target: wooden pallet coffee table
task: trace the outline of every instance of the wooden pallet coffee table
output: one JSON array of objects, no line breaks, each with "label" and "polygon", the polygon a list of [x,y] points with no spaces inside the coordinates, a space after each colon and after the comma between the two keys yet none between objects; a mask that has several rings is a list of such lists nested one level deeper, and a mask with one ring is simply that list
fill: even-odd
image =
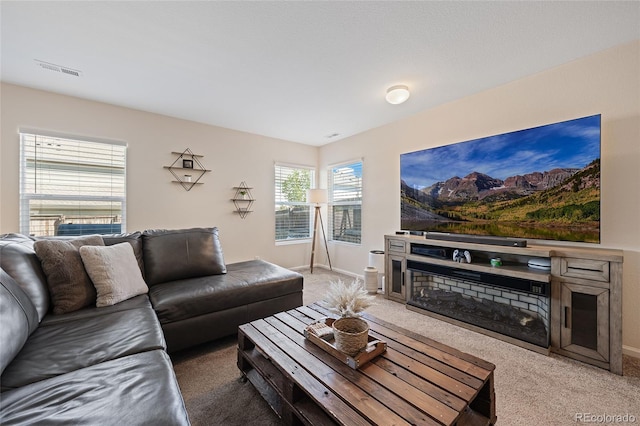
[{"label": "wooden pallet coffee table", "polygon": [[495,365],[369,315],[363,316],[370,324],[370,335],[387,342],[387,351],[355,370],[304,338],[303,332],[306,325],[330,314],[322,307],[315,304],[274,315],[239,327],[238,366],[242,373],[257,389],[286,424],[328,425],[332,424],[353,425],[481,425],[494,424],[496,420],[493,375]]}]

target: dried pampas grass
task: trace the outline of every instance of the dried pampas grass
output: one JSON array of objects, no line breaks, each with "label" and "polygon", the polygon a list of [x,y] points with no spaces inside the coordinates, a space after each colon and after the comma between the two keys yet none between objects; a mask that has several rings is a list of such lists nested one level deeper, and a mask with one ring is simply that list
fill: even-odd
[{"label": "dried pampas grass", "polygon": [[350,284],[344,283],[340,278],[335,281],[331,281],[329,290],[325,297],[326,302],[329,310],[337,314],[341,317],[357,317],[360,313],[370,306],[374,304],[375,297],[369,295],[364,288],[360,280],[355,280]]}]

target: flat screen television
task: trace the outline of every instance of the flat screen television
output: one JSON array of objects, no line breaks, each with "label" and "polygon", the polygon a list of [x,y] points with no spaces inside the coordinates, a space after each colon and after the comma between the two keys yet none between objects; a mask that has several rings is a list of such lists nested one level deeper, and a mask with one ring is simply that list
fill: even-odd
[{"label": "flat screen television", "polygon": [[401,188],[401,226],[402,230],[529,239],[600,243],[600,171],[601,115],[594,115],[537,127],[403,154],[400,158]]}]

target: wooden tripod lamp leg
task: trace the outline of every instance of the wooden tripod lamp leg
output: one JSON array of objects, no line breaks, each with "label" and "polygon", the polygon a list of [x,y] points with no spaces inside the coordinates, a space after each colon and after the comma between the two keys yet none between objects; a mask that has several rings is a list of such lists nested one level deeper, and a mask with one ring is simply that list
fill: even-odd
[{"label": "wooden tripod lamp leg", "polygon": [[324,243],[327,257],[330,268],[331,272],[332,271],[332,267],[330,258],[329,254],[327,241],[325,231],[321,214],[319,210],[317,210],[317,212],[319,216],[320,223],[323,236]]},{"label": "wooden tripod lamp leg", "polygon": [[320,212],[320,206],[315,206],[315,211],[313,229],[314,229],[311,250],[310,271],[312,274],[313,272],[314,260],[316,244],[317,226],[318,219]]}]

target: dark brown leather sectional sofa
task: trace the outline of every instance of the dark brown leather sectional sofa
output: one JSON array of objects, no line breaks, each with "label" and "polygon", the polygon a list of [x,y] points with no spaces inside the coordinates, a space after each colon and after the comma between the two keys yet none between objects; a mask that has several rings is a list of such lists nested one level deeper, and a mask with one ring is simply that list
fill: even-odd
[{"label": "dark brown leather sectional sofa", "polygon": [[0,396],[0,424],[128,424],[181,425],[189,422],[168,353],[235,333],[239,324],[302,305],[303,280],[300,274],[260,260],[225,265],[216,228],[194,228],[183,230],[153,230],[102,237],[106,246],[126,242],[131,244],[137,263],[148,286],[148,292],[106,307],[87,307],[65,314],[53,314],[47,279],[33,247],[36,239],[18,234],[3,235],[0,239]]}]

